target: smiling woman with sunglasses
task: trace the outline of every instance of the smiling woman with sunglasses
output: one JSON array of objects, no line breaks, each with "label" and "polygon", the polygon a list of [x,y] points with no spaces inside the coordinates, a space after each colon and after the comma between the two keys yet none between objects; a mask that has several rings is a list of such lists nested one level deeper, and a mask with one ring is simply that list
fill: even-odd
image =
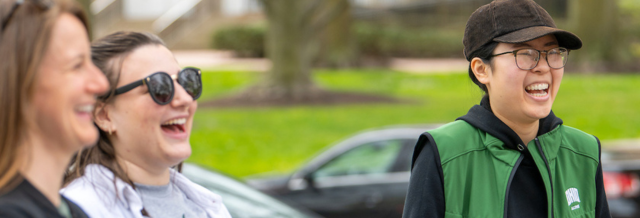
[{"label": "smiling woman with sunglasses", "polygon": [[75,201],[92,217],[197,217],[231,217],[219,196],[192,182],[179,173],[181,164],[191,153],[189,137],[198,98],[202,92],[201,71],[195,68],[180,69],[172,54],[158,37],[152,34],[133,32],[118,32],[95,41],[92,45],[92,61],[106,74],[112,89],[100,98],[94,112],[96,125],[100,128],[100,138],[97,146],[85,149],[76,156],[65,179],[66,187],[60,191],[65,196]]}]

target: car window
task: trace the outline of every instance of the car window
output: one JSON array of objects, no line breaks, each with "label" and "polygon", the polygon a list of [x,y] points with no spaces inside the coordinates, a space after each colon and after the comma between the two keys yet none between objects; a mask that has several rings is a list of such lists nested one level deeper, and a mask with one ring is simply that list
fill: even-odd
[{"label": "car window", "polygon": [[369,143],[358,146],[340,155],[333,159],[313,173],[313,178],[318,178],[351,175],[374,174],[378,174],[388,172],[388,171],[394,163],[403,145],[403,140],[388,140]]},{"label": "car window", "polygon": [[404,146],[400,152],[395,166],[392,167],[391,171],[396,172],[403,172],[410,171],[411,167],[413,153],[417,140],[415,139],[406,139],[403,141],[404,145]]}]

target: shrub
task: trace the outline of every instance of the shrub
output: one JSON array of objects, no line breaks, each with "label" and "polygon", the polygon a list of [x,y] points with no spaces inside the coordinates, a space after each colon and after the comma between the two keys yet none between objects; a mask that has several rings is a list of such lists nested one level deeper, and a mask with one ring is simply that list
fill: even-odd
[{"label": "shrub", "polygon": [[[463,30],[442,28],[418,28],[420,29],[392,25],[358,22],[353,27],[353,32],[357,46],[357,53],[362,57],[398,57],[421,58],[435,58],[452,57],[463,58],[462,51],[463,47],[462,42]],[[264,45],[266,32],[265,27],[245,26],[235,26],[218,30],[213,37],[213,49],[234,50],[239,57],[264,57],[265,53]]]},{"label": "shrub", "polygon": [[463,47],[462,42],[463,32],[458,30],[448,30],[443,28],[419,29],[396,26],[383,26],[382,28],[377,24],[360,23],[355,26],[355,32],[358,43],[359,51],[366,56],[376,56],[401,57],[422,58],[463,57],[462,52]]},{"label": "shrub", "polygon": [[265,51],[264,47],[265,37],[265,27],[249,26],[234,26],[221,29],[217,31],[213,34],[212,47],[216,49],[235,51],[236,55],[240,57],[265,57]]}]

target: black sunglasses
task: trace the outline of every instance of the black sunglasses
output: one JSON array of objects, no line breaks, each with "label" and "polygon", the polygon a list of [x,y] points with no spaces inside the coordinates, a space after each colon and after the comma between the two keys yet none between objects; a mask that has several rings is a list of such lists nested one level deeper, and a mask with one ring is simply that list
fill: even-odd
[{"label": "black sunglasses", "polygon": [[198,69],[189,67],[183,69],[176,75],[172,76],[165,72],[156,72],[142,79],[115,89],[114,95],[117,95],[125,93],[143,84],[147,86],[149,94],[156,103],[160,105],[165,105],[171,102],[174,96],[175,90],[173,80],[175,79],[195,101],[200,97],[202,90],[201,71]]},{"label": "black sunglasses", "polygon": [[[4,30],[13,16],[18,7],[22,5],[25,1],[26,0],[16,0],[9,12],[4,18],[2,21],[2,25],[0,31],[4,31]],[[52,7],[53,3],[53,1],[49,0],[31,0],[31,2],[42,10],[45,11]]]}]

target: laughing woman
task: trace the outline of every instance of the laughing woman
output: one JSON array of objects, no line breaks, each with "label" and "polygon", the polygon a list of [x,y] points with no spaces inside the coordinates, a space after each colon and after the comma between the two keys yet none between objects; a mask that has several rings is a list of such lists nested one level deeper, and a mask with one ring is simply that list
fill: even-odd
[{"label": "laughing woman", "polygon": [[423,134],[415,147],[409,189],[406,200],[403,217],[407,218],[428,217],[436,218],[487,217],[495,218],[506,217],[512,218],[569,217],[609,218],[610,216],[603,184],[603,175],[600,160],[600,143],[596,137],[565,125],[561,119],[555,116],[551,109],[560,88],[569,51],[581,48],[582,42],[577,36],[567,31],[556,28],[553,20],[547,12],[532,0],[496,0],[479,8],[471,15],[466,26],[463,40],[465,56],[470,63],[469,76],[486,94],[478,105],[473,106],[466,115],[449,124]]},{"label": "laughing woman", "polygon": [[62,178],[72,156],[85,147],[94,144],[99,136],[93,123],[91,114],[98,94],[104,93],[108,88],[107,80],[91,60],[86,17],[81,8],[72,1],[59,0],[53,1],[20,0],[10,1],[0,1],[0,201],[0,217],[19,218],[23,217],[38,218],[88,217],[77,205],[60,195],[58,191],[62,185]]},{"label": "laughing woman", "polygon": [[181,69],[172,54],[158,37],[150,34],[134,32],[118,32],[95,41],[92,45],[92,60],[105,74],[111,86],[110,92],[100,97],[94,112],[95,124],[100,128],[100,138],[97,146],[86,149],[77,155],[65,180],[69,184],[60,192],[66,197],[75,201],[90,216],[95,218],[102,217],[139,217],[148,216],[156,218],[165,217],[231,217],[219,196],[192,182],[171,167],[178,166],[191,154],[189,139],[194,114],[197,107],[196,99],[200,96],[202,89],[200,70],[193,68]]}]

